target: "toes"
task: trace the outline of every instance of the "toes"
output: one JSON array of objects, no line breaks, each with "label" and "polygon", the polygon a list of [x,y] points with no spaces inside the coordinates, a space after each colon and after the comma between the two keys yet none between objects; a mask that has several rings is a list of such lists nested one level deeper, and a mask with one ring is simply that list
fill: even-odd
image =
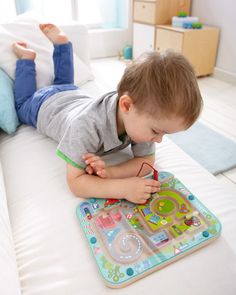
[{"label": "toes", "polygon": [[27,43],[25,42],[19,41],[21,42],[15,42],[20,46],[21,46],[25,48],[27,48]]},{"label": "toes", "polygon": [[27,43],[19,41],[15,42],[12,44],[13,49],[14,48],[18,48],[22,47],[27,48]]},{"label": "toes", "polygon": [[54,27],[54,25],[50,23],[46,23],[48,24],[39,24],[39,28],[45,33],[46,33]]},{"label": "toes", "polygon": [[39,27],[44,35],[53,43],[56,44],[64,44],[68,42],[68,38],[67,37],[56,25],[49,23],[45,24],[40,24]]},{"label": "toes", "polygon": [[43,23],[45,24],[39,24],[39,28],[42,30],[43,30],[50,24],[46,23],[48,24]]}]

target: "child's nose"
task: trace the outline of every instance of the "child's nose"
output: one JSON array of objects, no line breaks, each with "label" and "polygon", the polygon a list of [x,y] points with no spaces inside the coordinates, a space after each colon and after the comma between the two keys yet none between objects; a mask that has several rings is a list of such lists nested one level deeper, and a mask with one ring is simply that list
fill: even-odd
[{"label": "child's nose", "polygon": [[160,134],[156,136],[153,140],[154,142],[161,143],[162,142],[163,134]]}]

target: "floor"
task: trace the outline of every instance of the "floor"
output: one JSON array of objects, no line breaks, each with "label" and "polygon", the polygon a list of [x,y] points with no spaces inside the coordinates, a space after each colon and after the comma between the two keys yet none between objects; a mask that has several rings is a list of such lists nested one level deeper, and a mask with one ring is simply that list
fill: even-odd
[{"label": "floor", "polygon": [[[204,101],[204,108],[201,116],[201,120],[210,127],[215,130],[232,140],[236,141],[236,85],[233,85],[220,80],[215,79],[212,77],[205,77],[199,79],[199,84]],[[217,175],[216,177],[222,182],[232,187],[236,191],[236,168],[228,171]]]},{"label": "floor", "polygon": [[[214,78],[212,77],[206,77],[198,79],[199,85],[204,101],[204,107],[200,120],[213,129],[224,135],[232,140],[236,141],[236,86]],[[96,77],[100,77],[101,82],[110,90],[114,90],[122,75],[126,65],[126,63],[115,58],[111,58],[107,59],[103,59],[95,60],[91,62],[92,69]],[[219,181],[232,188],[236,192],[236,168],[215,176],[219,179]]]}]

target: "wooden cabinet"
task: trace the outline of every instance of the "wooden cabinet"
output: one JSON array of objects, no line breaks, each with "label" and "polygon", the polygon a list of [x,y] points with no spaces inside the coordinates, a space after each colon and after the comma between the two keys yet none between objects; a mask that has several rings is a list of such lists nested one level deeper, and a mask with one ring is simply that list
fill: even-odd
[{"label": "wooden cabinet", "polygon": [[162,51],[170,48],[183,54],[190,62],[194,66],[197,76],[203,76],[213,73],[217,50],[219,34],[219,29],[212,27],[204,27],[201,29],[185,29],[173,27],[171,25],[172,17],[177,15],[179,11],[184,11],[190,14],[191,0],[155,0],[143,1],[133,0],[133,57],[135,58],[145,51],[154,50]]},{"label": "wooden cabinet", "polygon": [[189,29],[175,28],[171,26],[156,26],[156,35],[155,50],[162,51],[168,49],[172,49],[178,52],[180,52],[188,59],[195,69],[197,76],[202,76],[212,74],[214,69],[218,43],[219,33],[219,29],[214,27],[204,27],[201,29]]},{"label": "wooden cabinet", "polygon": [[170,24],[173,16],[177,15],[179,11],[184,11],[189,14],[190,10],[191,0],[157,0],[139,1],[135,0],[133,4],[133,57],[135,58],[145,51],[155,49],[155,35],[156,25],[161,24]]},{"label": "wooden cabinet", "polygon": [[147,24],[151,24],[155,25],[162,24],[170,24],[172,17],[177,15],[179,11],[186,11],[189,15],[190,9],[191,0],[150,0],[148,1],[133,1],[133,18],[134,22],[139,22]]}]

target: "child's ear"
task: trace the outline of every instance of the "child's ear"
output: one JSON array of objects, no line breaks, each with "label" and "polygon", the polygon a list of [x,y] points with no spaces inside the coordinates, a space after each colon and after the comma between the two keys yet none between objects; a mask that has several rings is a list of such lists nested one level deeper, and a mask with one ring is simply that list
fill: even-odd
[{"label": "child's ear", "polygon": [[123,95],[119,98],[119,106],[121,110],[125,113],[127,113],[133,105],[133,101],[131,97],[125,94]]}]

